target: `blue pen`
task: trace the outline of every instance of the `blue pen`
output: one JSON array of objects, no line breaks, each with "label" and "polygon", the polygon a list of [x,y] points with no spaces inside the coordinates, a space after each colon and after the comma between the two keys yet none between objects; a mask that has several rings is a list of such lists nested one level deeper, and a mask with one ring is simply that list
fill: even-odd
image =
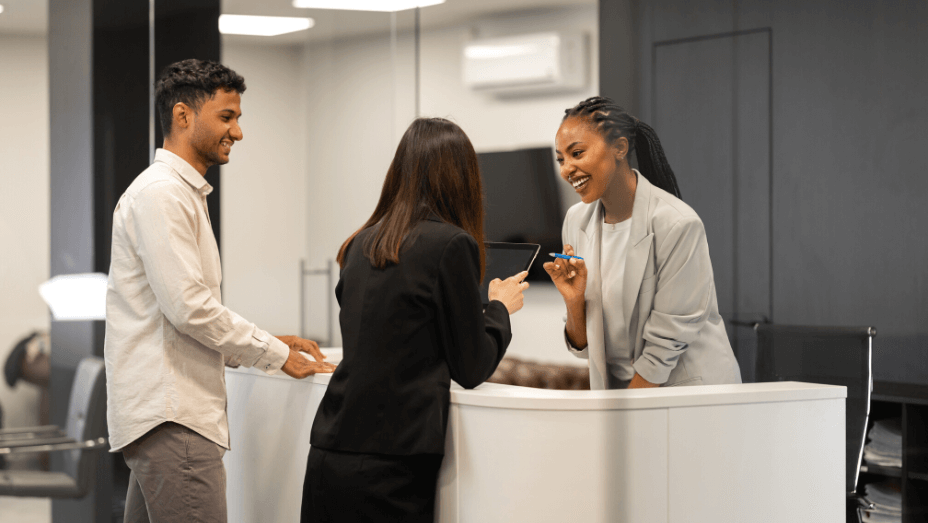
[{"label": "blue pen", "polygon": [[583,260],[583,258],[578,256],[574,256],[566,255],[558,253],[549,253],[549,256],[562,259],[568,260],[572,258],[575,259]]}]

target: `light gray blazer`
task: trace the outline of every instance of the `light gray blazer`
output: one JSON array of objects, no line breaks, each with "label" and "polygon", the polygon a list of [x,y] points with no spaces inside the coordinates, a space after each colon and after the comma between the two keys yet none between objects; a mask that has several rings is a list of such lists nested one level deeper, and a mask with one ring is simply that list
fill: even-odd
[{"label": "light gray blazer", "polygon": [[[652,184],[636,170],[638,181],[631,221],[623,285],[622,305],[628,324],[629,343],[633,348],[633,368],[647,381],[665,386],[740,383],[740,371],[729,342],[723,320],[719,315],[713,273],[703,224],[694,210],[677,198]],[[603,316],[610,313],[610,305],[602,302],[602,287],[612,282],[602,280],[600,268],[603,214],[601,201],[590,204],[578,203],[569,209],[564,222],[562,234],[564,243],[573,245],[576,255],[584,258],[588,273],[585,295],[588,346],[582,350],[569,349],[577,356],[589,360],[591,388],[597,390],[608,388],[609,381],[605,350]]]}]

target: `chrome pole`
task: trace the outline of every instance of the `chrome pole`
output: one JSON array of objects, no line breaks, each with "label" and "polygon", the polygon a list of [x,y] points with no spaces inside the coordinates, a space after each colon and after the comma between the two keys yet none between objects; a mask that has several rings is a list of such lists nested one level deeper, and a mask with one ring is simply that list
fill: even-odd
[{"label": "chrome pole", "polygon": [[333,297],[334,291],[333,284],[333,260],[328,258],[327,263],[327,304],[328,310],[327,312],[328,322],[327,334],[328,336],[327,344],[330,348],[334,343],[334,329],[333,325],[334,321],[334,310]]},{"label": "chrome pole", "polygon": [[300,313],[300,337],[305,339],[306,335],[305,328],[305,260],[300,258],[300,276],[299,280],[300,284],[299,290],[300,294],[300,305],[299,309]]}]

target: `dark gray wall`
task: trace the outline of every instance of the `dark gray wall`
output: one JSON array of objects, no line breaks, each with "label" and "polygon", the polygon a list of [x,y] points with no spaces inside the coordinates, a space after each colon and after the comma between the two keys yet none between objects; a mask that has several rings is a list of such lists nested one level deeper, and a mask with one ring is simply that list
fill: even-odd
[{"label": "dark gray wall", "polygon": [[640,6],[636,0],[600,0],[599,5],[599,70],[600,94],[615,100],[632,114],[640,114],[639,97],[640,86],[638,79],[639,69],[638,65],[641,41],[636,23],[640,18]]},{"label": "dark gray wall", "polygon": [[[150,164],[149,99],[150,68],[149,55],[149,4],[147,0],[94,0],[94,10],[92,56],[93,102],[93,126],[95,267],[98,272],[109,273],[113,212],[120,197],[139,173]],[[103,330],[98,341],[102,348]]]},{"label": "dark gray wall", "polygon": [[[633,14],[637,56],[634,65],[640,118],[655,125],[683,190],[684,197],[706,221],[720,295],[731,295],[729,315],[743,317],[762,312],[776,323],[823,325],[871,325],[877,327],[873,366],[876,379],[912,382],[928,381],[928,236],[922,231],[927,223],[928,161],[923,151],[928,140],[928,3],[916,2],[763,1],[759,0],[709,1],[661,0],[646,2],[601,0],[601,34],[628,26],[628,22],[602,16],[617,9]],[[770,205],[769,252],[747,231],[756,226],[765,205]],[[769,137],[760,132],[764,115],[745,105],[769,96]],[[752,31],[768,32],[770,47],[767,61],[756,38],[729,36]],[[769,148],[769,185],[765,191],[758,171]],[[750,335],[734,328],[736,340]],[[600,49],[605,61],[616,53]],[[704,89],[715,80],[718,89]]]},{"label": "dark gray wall", "polygon": [[[218,19],[221,9],[220,0],[155,0],[155,74],[159,76],[166,65],[189,58],[220,61],[221,41],[218,29]],[[205,178],[214,189],[209,197],[208,210],[212,227],[217,244],[221,253],[221,194],[222,188],[219,165],[208,168]],[[163,136],[160,123],[156,118],[156,134],[155,141],[159,148],[163,143]]]},{"label": "dark gray wall", "polygon": [[[770,233],[770,185],[771,179],[770,146],[770,30],[761,30],[666,41],[654,46],[651,55],[653,91],[651,95],[651,124],[660,131],[661,140],[672,154],[672,165],[685,167],[678,181],[682,196],[701,214],[709,238],[720,313],[731,326],[732,343],[744,370],[751,369],[755,334],[749,329],[736,329],[732,320],[751,321],[769,317],[771,308]],[[708,121],[725,122],[710,132],[704,132]]]}]

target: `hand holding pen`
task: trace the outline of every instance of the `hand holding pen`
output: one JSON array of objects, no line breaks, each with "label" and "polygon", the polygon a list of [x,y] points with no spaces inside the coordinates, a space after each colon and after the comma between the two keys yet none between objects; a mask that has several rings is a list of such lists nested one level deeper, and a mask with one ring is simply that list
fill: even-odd
[{"label": "hand holding pen", "polygon": [[573,256],[557,253],[549,253],[549,256],[556,258],[567,260],[574,259],[582,260],[584,259],[578,256]]},{"label": "hand holding pen", "polygon": [[571,245],[564,245],[564,254],[551,254],[555,259],[544,264],[544,268],[551,278],[555,285],[566,301],[583,300],[585,291],[587,276],[587,270],[584,259],[576,255]]}]

